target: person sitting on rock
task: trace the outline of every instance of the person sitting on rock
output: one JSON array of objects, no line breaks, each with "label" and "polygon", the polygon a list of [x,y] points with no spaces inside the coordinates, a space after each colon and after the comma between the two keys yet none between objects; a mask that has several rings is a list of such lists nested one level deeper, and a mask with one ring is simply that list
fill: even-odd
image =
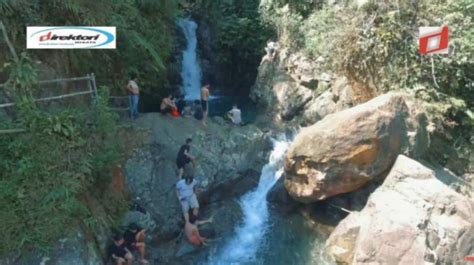
[{"label": "person sitting on rock", "polygon": [[193,162],[194,160],[193,156],[190,155],[190,149],[192,141],[192,140],[193,139],[190,138],[186,139],[186,143],[180,147],[177,157],[176,162],[176,164],[178,168],[178,174],[177,178],[180,179],[182,178],[184,168],[187,164]]},{"label": "person sitting on rock", "polygon": [[185,221],[189,223],[189,214],[190,208],[195,216],[199,211],[199,204],[195,193],[198,185],[197,181],[191,176],[186,176],[186,178],[178,181],[176,185],[176,193],[179,201],[181,205]]},{"label": "person sitting on rock", "polygon": [[232,122],[232,123],[236,125],[240,125],[242,122],[241,115],[241,111],[236,104],[234,104],[232,109],[227,113],[227,118],[229,118]]},{"label": "person sitting on rock", "polygon": [[126,247],[124,239],[122,235],[117,233],[114,237],[114,241],[112,245],[110,247],[109,252],[116,265],[132,265],[133,263],[133,257],[131,253]]},{"label": "person sitting on rock", "polygon": [[164,98],[161,102],[160,109],[161,113],[165,114],[170,113],[173,109],[177,109],[176,105],[175,104],[173,95],[170,94],[168,97]]},{"label": "person sitting on rock", "polygon": [[146,245],[144,241],[145,241],[145,234],[146,230],[138,227],[135,223],[131,223],[125,232],[123,237],[124,237],[126,248],[131,251],[136,250],[140,253],[140,260],[142,264],[148,264],[148,262],[145,258],[145,249]]},{"label": "person sitting on rock", "polygon": [[183,95],[179,95],[181,96],[178,96],[178,98],[176,102],[176,106],[179,113],[183,116],[184,112],[184,108],[186,107],[186,102]]},{"label": "person sitting on rock", "polygon": [[202,121],[204,118],[204,113],[203,109],[199,100],[196,100],[194,103],[195,106],[193,116],[194,114],[194,118],[200,121]]},{"label": "person sitting on rock", "polygon": [[191,212],[189,214],[189,222],[186,222],[184,230],[185,230],[185,234],[189,242],[190,243],[196,246],[207,245],[206,242],[209,240],[206,238],[201,236],[199,232],[198,226],[207,223],[211,223],[213,218],[211,217],[210,219],[202,221],[198,220],[198,217]]}]

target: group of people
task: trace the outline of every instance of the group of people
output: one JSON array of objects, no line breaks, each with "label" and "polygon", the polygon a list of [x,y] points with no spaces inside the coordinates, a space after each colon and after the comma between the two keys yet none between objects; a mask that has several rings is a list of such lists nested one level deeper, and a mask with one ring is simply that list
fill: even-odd
[{"label": "group of people", "polygon": [[141,228],[133,222],[128,227],[126,231],[122,234],[118,233],[114,236],[112,244],[109,249],[109,254],[114,261],[118,265],[133,265],[133,256],[131,252],[135,250],[140,253],[140,260],[142,264],[148,264],[148,262],[145,258],[145,229]]},{"label": "group of people", "polygon": [[[176,159],[176,165],[178,170],[177,175],[177,182],[175,186],[176,195],[181,207],[185,224],[184,227],[184,234],[190,244],[197,246],[207,245],[209,240],[201,235],[198,226],[214,221],[212,217],[206,220],[199,220],[199,203],[196,195],[199,183],[194,177],[195,167],[195,157],[191,155],[192,138],[188,138],[185,142],[179,149]],[[114,236],[112,244],[109,249],[109,254],[117,265],[133,265],[133,260],[132,251],[138,251],[140,255],[140,262],[143,264],[149,264],[145,257],[145,230],[134,223],[129,225],[124,233],[118,233]]]},{"label": "group of people", "polygon": [[[210,85],[206,84],[201,89],[200,94],[201,100],[196,100],[189,106],[182,95],[176,97],[171,94],[162,99],[160,106],[160,112],[164,114],[170,114],[175,117],[181,116],[186,118],[193,117],[202,122],[205,126],[209,111]],[[136,119],[138,116],[138,107],[140,90],[137,83],[138,81],[136,75],[132,75],[127,86],[127,89],[130,95],[130,116],[132,120]],[[233,107],[227,114],[226,117],[234,124],[238,125],[242,124],[241,112],[235,103]]]},{"label": "group of people", "polygon": [[176,160],[178,171],[176,187],[176,194],[181,206],[185,222],[184,233],[190,243],[197,246],[206,245],[207,239],[201,236],[199,232],[198,226],[207,223],[212,222],[212,216],[210,219],[202,221],[198,219],[199,209],[199,203],[196,195],[198,183],[194,178],[195,158],[190,153],[192,138],[187,138],[185,144],[180,147]]},{"label": "group of people", "polygon": [[166,97],[161,101],[160,108],[160,112],[164,114],[170,114],[176,117],[180,116],[185,117],[193,117],[198,120],[202,121],[205,126],[209,109],[209,104],[210,86],[211,85],[207,84],[201,88],[201,100],[196,100],[189,106],[185,100],[184,96],[181,95],[176,98],[171,94]]}]

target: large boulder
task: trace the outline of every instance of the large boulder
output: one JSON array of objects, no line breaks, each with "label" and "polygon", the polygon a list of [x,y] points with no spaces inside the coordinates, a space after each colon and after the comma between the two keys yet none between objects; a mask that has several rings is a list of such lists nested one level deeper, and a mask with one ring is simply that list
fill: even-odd
[{"label": "large boulder", "polygon": [[337,226],[326,243],[326,251],[338,264],[462,264],[465,257],[474,253],[474,201],[456,192],[438,179],[438,173],[416,161],[404,156],[400,155],[382,186],[371,195],[367,204],[361,212],[353,212]]},{"label": "large boulder", "polygon": [[285,166],[285,186],[291,196],[295,199],[302,202],[312,202],[325,199],[332,196],[357,190],[376,177],[382,177],[390,168],[399,154],[406,154],[412,156],[422,155],[428,144],[428,135],[425,128],[426,117],[409,106],[407,96],[403,94],[389,93],[378,97],[370,101],[347,110],[328,115],[324,119],[309,127],[302,129],[293,142],[288,151]]}]

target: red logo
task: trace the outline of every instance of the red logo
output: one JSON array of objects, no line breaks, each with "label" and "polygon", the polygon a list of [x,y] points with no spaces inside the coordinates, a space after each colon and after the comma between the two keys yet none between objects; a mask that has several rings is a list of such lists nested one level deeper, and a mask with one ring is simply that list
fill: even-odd
[{"label": "red logo", "polygon": [[40,42],[50,40],[51,38],[52,33],[50,32],[49,32],[45,35],[40,36],[39,40]]},{"label": "red logo", "polygon": [[466,256],[464,259],[464,261],[469,262],[474,262],[474,256]]},{"label": "red logo", "polygon": [[420,35],[419,40],[419,53],[423,55],[430,54],[448,54],[449,34],[447,25],[442,27],[420,27],[419,30]]}]

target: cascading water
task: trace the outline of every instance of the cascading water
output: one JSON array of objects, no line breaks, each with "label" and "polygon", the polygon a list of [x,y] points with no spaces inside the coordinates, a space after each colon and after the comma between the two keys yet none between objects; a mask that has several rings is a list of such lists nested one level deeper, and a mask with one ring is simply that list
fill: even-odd
[{"label": "cascading water", "polygon": [[258,186],[255,190],[244,195],[240,200],[240,205],[243,211],[244,219],[242,225],[236,229],[234,237],[229,240],[223,247],[218,249],[218,254],[211,258],[208,265],[240,264],[253,263],[256,257],[257,252],[263,241],[269,227],[269,214],[266,197],[271,188],[281,176],[283,172],[283,164],[284,156],[289,145],[289,141],[285,140],[276,140],[270,156],[269,163],[263,167]]},{"label": "cascading water", "polygon": [[200,66],[197,60],[197,52],[196,54],[197,42],[196,31],[198,26],[195,22],[189,19],[182,19],[177,23],[182,30],[185,36],[187,44],[186,48],[183,52],[182,65],[181,75],[182,81],[182,91],[184,94],[186,100],[193,100],[200,99],[201,77],[201,71]]}]

